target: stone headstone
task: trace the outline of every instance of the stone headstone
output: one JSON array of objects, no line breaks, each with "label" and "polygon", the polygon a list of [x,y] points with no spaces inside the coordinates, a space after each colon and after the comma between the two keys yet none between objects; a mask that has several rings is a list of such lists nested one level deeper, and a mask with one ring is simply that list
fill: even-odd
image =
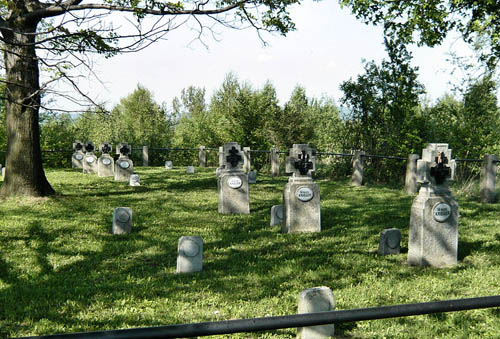
[{"label": "stone headstone", "polygon": [[129,185],[132,186],[140,186],[140,178],[138,174],[132,174],[130,177],[129,181]]},{"label": "stone headstone", "polygon": [[428,144],[422,153],[422,159],[417,161],[417,171],[418,181],[421,185],[418,195],[414,200],[411,208],[410,225],[407,262],[411,265],[441,267],[449,266],[457,264],[458,242],[458,222],[459,214],[458,205],[448,188],[448,181],[454,179],[455,160],[451,160],[451,151],[446,144]]},{"label": "stone headstone", "polygon": [[352,185],[355,186],[362,186],[364,183],[363,173],[364,165],[364,159],[363,157],[365,153],[364,151],[356,151],[353,156],[352,162],[353,164]]},{"label": "stone headstone", "polygon": [[176,273],[186,273],[197,272],[202,271],[203,249],[203,242],[201,237],[197,236],[183,236],[179,239],[178,246],[178,253],[177,262]]},{"label": "stone headstone", "polygon": [[392,254],[400,254],[401,230],[394,228],[390,229],[385,229],[381,232],[378,250],[378,255],[382,256]]},{"label": "stone headstone", "polygon": [[279,176],[280,162],[280,156],[279,149],[275,148],[271,149],[270,157],[271,167],[271,173],[273,177],[275,176]]},{"label": "stone headstone", "polygon": [[76,141],[73,145],[74,152],[72,155],[72,168],[78,168],[83,169],[84,153],[84,144],[80,141]]},{"label": "stone headstone", "polygon": [[194,166],[187,166],[186,168],[186,172],[187,174],[191,174],[195,173],[195,169]]},{"label": "stone headstone", "polygon": [[283,191],[283,209],[284,219],[282,225],[282,233],[311,232],[321,232],[320,193],[319,186],[313,182],[311,172],[315,170],[315,162],[314,151],[306,144],[294,144],[287,158],[286,169],[288,173],[293,173]]},{"label": "stone headstone", "polygon": [[83,160],[83,173],[92,174],[97,174],[98,170],[98,165],[97,158],[94,153],[95,148],[92,142],[86,142],[84,146],[85,150],[85,154]]},{"label": "stone headstone", "polygon": [[410,154],[408,157],[406,170],[405,183],[405,189],[407,193],[412,195],[418,193],[419,183],[418,185],[417,178],[417,162],[419,158],[418,154]]},{"label": "stone headstone", "polygon": [[172,169],[173,167],[172,161],[165,161],[165,169]]},{"label": "stone headstone", "polygon": [[273,205],[271,209],[271,213],[270,226],[279,225],[281,225],[283,220],[283,205]]},{"label": "stone headstone", "polygon": [[126,234],[131,233],[132,227],[132,210],[127,207],[118,207],[114,209],[113,217],[112,230],[112,234]]},{"label": "stone headstone", "polygon": [[124,143],[120,143],[117,147],[117,153],[120,155],[118,159],[115,163],[114,176],[114,181],[122,181],[129,182],[130,176],[134,173],[133,166],[133,162],[128,156],[131,152],[131,148],[128,144]]},{"label": "stone headstone", "polygon": [[99,148],[101,155],[97,161],[98,165],[97,172],[99,177],[110,177],[114,176],[114,160],[110,154],[112,150],[112,144],[105,142],[100,145]]},{"label": "stone headstone", "polygon": [[492,203],[496,202],[496,193],[495,189],[498,157],[495,155],[485,155],[483,160],[483,164],[481,169],[480,188],[480,200],[485,203]]},{"label": "stone headstone", "polygon": [[[310,313],[335,311],[335,305],[333,293],[330,288],[323,286],[321,287],[315,287],[304,290],[300,293],[298,301],[298,314]],[[316,339],[329,338],[334,336],[334,324],[329,324],[327,325],[322,325],[306,327],[299,327],[297,330],[297,338],[306,339]]]},{"label": "stone headstone", "polygon": [[218,189],[218,211],[222,214],[250,214],[249,200],[248,177],[242,170],[243,158],[240,146],[237,143],[231,142],[225,144],[223,147],[222,165],[217,179]]},{"label": "stone headstone", "polygon": [[257,180],[257,172],[253,171],[249,171],[248,174],[248,183],[251,184],[256,184]]}]

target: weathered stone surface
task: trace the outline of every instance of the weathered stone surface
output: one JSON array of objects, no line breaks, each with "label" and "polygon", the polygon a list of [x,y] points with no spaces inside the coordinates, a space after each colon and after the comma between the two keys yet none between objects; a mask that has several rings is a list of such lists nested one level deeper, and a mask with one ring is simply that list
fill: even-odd
[{"label": "weathered stone surface", "polygon": [[244,172],[249,173],[249,172],[251,168],[251,160],[250,147],[243,147],[243,170]]},{"label": "weathered stone surface", "polygon": [[320,187],[309,178],[291,177],[285,187],[283,193],[283,209],[284,219],[282,225],[282,233],[311,232],[321,232]]},{"label": "weathered stone surface", "polygon": [[218,178],[218,190],[219,194],[218,201],[218,212],[222,214],[249,214],[250,212],[249,200],[248,177],[243,171],[239,170],[230,171],[226,170],[222,170]]},{"label": "weathered stone surface", "polygon": [[179,239],[178,246],[178,253],[177,262],[176,273],[186,273],[197,272],[202,271],[203,251],[203,241],[201,237],[197,236],[183,236]]},{"label": "weathered stone surface", "polygon": [[129,182],[130,178],[130,176],[134,173],[132,160],[127,157],[123,156],[119,156],[121,157],[115,162],[114,179],[116,181],[122,181]]},{"label": "weathered stone surface", "polygon": [[195,169],[194,166],[187,166],[186,168],[186,172],[187,174],[191,174],[195,173]]},{"label": "weathered stone surface", "polygon": [[364,183],[363,173],[364,165],[364,159],[363,157],[365,153],[364,151],[356,151],[353,156],[352,163],[353,163],[353,167],[352,180],[351,182],[353,186],[362,186]]},{"label": "weathered stone surface", "polygon": [[417,154],[410,154],[408,157],[406,170],[405,183],[405,190],[407,193],[412,195],[418,193],[419,183],[418,185],[417,178],[417,162],[419,159],[419,155]]},{"label": "weathered stone surface", "polygon": [[497,199],[496,198],[496,193],[495,189],[496,181],[497,165],[498,157],[495,155],[485,155],[483,160],[483,164],[481,169],[480,188],[480,200],[485,203],[495,203]]},{"label": "weathered stone surface", "polygon": [[132,186],[140,186],[140,178],[138,174],[132,174],[130,177],[129,181],[129,185]]},{"label": "weathered stone surface", "polygon": [[286,157],[285,170],[286,174],[292,174],[295,176],[303,176],[312,177],[316,169],[316,162],[315,151],[307,144],[293,144],[292,148],[289,149],[289,156]]},{"label": "weathered stone surface", "polygon": [[126,234],[131,233],[132,227],[132,212],[131,208],[125,207],[118,207],[114,209],[113,217],[112,230],[112,234]]},{"label": "weathered stone surface", "polygon": [[270,157],[271,167],[271,173],[273,177],[275,176],[279,176],[280,164],[280,156],[279,149],[275,148],[271,149]]},{"label": "weathered stone surface", "polygon": [[199,149],[199,167],[203,168],[206,167],[207,162],[206,157],[206,147],[204,146],[200,146]]},{"label": "weathered stone surface", "polygon": [[256,184],[257,180],[257,172],[253,171],[249,171],[248,174],[248,183],[251,184]]},{"label": "weathered stone surface", "polygon": [[97,174],[98,172],[98,166],[97,157],[92,153],[87,153],[84,155],[83,164],[83,173],[92,174]]},{"label": "weathered stone surface", "polygon": [[243,153],[239,144],[235,142],[229,142],[224,144],[222,148],[222,161],[222,165],[221,167],[227,170],[241,170],[244,163],[244,158]]},{"label": "weathered stone surface", "polygon": [[101,177],[110,177],[114,176],[114,159],[108,154],[102,154],[98,159],[98,176]]},{"label": "weathered stone surface", "polygon": [[143,166],[149,166],[149,151],[148,146],[144,146],[143,145],[142,150]]},{"label": "weathered stone surface", "polygon": [[[300,293],[298,301],[298,314],[334,311],[335,309],[334,295],[330,288],[323,286],[321,287],[316,287],[304,290]],[[324,325],[305,327],[299,327],[297,330],[297,338],[304,339],[322,339],[334,336],[334,327],[333,323],[328,325]]]},{"label": "weathered stone surface", "polygon": [[279,225],[281,225],[283,221],[284,216],[283,209],[283,205],[274,205],[273,207],[272,205],[271,211],[270,226]]},{"label": "weathered stone surface", "polygon": [[172,169],[173,167],[172,161],[165,161],[165,169]]},{"label": "weathered stone surface", "polygon": [[400,254],[401,230],[394,228],[390,229],[385,229],[381,232],[378,250],[378,255],[382,256],[392,254]]},{"label": "weathered stone surface", "polygon": [[84,153],[80,151],[77,151],[73,153],[72,158],[72,168],[78,168],[83,169],[83,165],[84,159],[85,154]]}]

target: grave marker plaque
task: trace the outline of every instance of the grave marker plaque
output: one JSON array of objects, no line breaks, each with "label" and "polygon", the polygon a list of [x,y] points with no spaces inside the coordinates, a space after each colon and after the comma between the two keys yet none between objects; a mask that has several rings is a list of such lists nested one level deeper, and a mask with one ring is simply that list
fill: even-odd
[{"label": "grave marker plaque", "polygon": [[114,160],[109,153],[112,151],[112,145],[107,142],[100,144],[99,149],[102,155],[98,159],[98,177],[110,177],[114,176]]},{"label": "grave marker plaque", "polygon": [[83,169],[84,150],[84,146],[82,142],[80,141],[76,141],[73,145],[74,152],[72,155],[72,168],[79,168]]},{"label": "grave marker plaque", "polygon": [[95,148],[92,142],[86,142],[84,146],[85,150],[85,154],[82,163],[83,161],[83,173],[92,174],[97,174],[98,172],[98,167],[97,158],[94,153]]},{"label": "grave marker plaque", "polygon": [[116,147],[116,152],[120,155],[118,160],[115,162],[114,179],[116,181],[122,181],[129,182],[130,176],[134,173],[133,168],[133,162],[128,156],[131,152],[131,147],[126,143],[121,143]]}]

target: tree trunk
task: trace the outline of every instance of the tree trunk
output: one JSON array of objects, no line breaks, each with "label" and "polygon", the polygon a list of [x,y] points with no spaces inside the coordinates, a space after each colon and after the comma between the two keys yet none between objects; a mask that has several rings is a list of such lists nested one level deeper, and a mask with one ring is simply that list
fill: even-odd
[{"label": "tree trunk", "polygon": [[11,30],[1,32],[6,42],[2,45],[5,49],[4,58],[6,73],[6,116],[7,138],[7,152],[4,181],[0,191],[0,195],[5,197],[12,196],[45,196],[54,194],[55,192],[47,180],[42,165],[40,142],[39,115],[40,101],[39,67],[35,49],[35,33],[38,22],[24,23],[15,22]]}]

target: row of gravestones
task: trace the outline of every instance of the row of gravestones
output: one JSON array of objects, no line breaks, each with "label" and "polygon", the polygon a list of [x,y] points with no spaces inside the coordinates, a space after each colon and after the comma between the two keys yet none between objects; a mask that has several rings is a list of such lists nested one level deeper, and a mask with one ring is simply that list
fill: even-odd
[{"label": "row of gravestones", "polygon": [[92,142],[83,143],[77,140],[73,145],[74,152],[72,156],[72,168],[82,168],[83,173],[92,174],[96,174],[100,177],[114,177],[114,181],[128,181],[132,186],[140,186],[140,180],[138,175],[134,173],[133,161],[129,157],[132,148],[126,143],[121,143],[116,146],[116,153],[120,157],[115,161],[111,154],[113,148],[111,144],[106,142],[102,143],[99,147],[101,154],[99,158],[94,154],[95,148]]},{"label": "row of gravestones", "polygon": [[[451,158],[451,151],[446,144],[428,144],[422,153],[422,159],[417,161],[417,181],[420,185],[419,192],[411,207],[409,240],[408,263],[412,265],[442,267],[456,264],[458,247],[458,204],[452,196],[447,182],[454,179],[456,163]],[[271,207],[271,224],[276,224],[281,221],[283,233],[314,232],[321,232],[320,189],[311,177],[315,170],[315,157],[312,148],[305,144],[294,144],[286,160],[286,172],[292,174],[283,190],[283,205]],[[218,197],[218,211],[223,214],[250,214],[249,201],[248,178],[241,168],[243,162],[240,145],[233,142],[224,145],[220,153],[220,167],[217,171]],[[378,251],[384,254],[400,247],[395,243],[400,241],[401,235],[390,228],[382,233]]]}]

